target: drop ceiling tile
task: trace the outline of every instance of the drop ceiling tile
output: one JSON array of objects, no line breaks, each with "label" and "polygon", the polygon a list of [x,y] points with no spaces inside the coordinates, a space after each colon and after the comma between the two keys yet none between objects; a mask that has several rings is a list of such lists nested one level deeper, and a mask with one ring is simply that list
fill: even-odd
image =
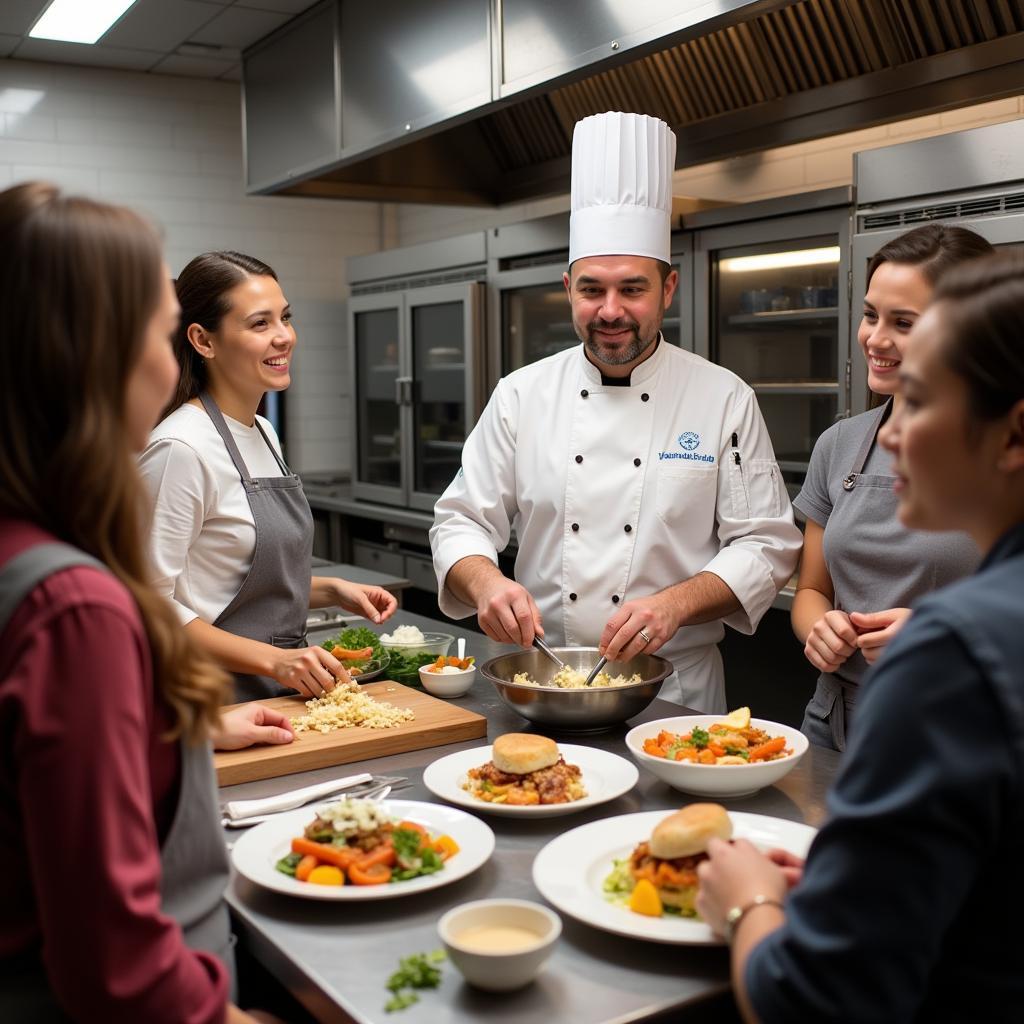
[{"label": "drop ceiling tile", "polygon": [[0,57],[5,57],[11,54],[20,41],[20,36],[2,34],[0,37]]},{"label": "drop ceiling tile", "polygon": [[27,33],[30,28],[48,5],[49,0],[1,0],[0,5],[0,33],[20,35]]},{"label": "drop ceiling tile", "polygon": [[289,20],[289,15],[285,13],[257,10],[234,6],[225,9],[203,28],[192,35],[190,41],[228,46],[243,49]]},{"label": "drop ceiling tile", "polygon": [[236,0],[235,6],[239,7],[259,9],[294,14],[299,14],[315,5],[320,0]]},{"label": "drop ceiling tile", "polygon": [[15,58],[133,70],[147,70],[160,58],[162,54],[146,51],[48,40],[25,38],[18,46],[13,54]]},{"label": "drop ceiling tile", "polygon": [[171,52],[182,42],[224,10],[219,5],[193,0],[136,0],[136,2],[100,40],[101,45],[167,52]]},{"label": "drop ceiling tile", "polygon": [[231,61],[170,54],[150,69],[153,73],[205,78],[219,78],[236,65]]}]

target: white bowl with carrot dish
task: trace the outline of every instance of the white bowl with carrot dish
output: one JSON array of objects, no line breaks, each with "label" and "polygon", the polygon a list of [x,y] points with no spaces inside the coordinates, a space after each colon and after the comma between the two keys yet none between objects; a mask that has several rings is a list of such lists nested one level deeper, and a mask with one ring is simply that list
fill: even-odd
[{"label": "white bowl with carrot dish", "polygon": [[649,770],[671,786],[683,792],[710,797],[736,797],[750,794],[777,782],[795,767],[808,748],[808,739],[798,729],[767,720],[751,718],[749,709],[742,708],[727,715],[680,716],[645,723],[632,729],[624,738],[630,753],[639,765]]}]

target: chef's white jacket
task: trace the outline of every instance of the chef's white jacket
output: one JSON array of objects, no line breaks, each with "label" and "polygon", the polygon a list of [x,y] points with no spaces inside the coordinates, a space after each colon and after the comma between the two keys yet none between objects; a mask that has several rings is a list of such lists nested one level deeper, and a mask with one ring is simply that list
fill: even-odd
[{"label": "chef's white jacket", "polygon": [[[586,358],[582,345],[526,366],[500,381],[464,447],[461,469],[435,506],[435,521],[430,535],[442,611],[456,619],[476,612],[443,586],[450,568],[463,557],[480,554],[496,562],[514,530],[519,544],[514,576],[537,601],[549,644],[595,647],[607,621],[622,602],[652,594],[704,571],[716,574],[731,588],[742,606],[724,620],[741,632],[751,633],[795,568],[802,540],[752,388],[728,370],[660,341],[654,353],[632,371],[629,387],[603,386],[599,369]],[[674,662],[680,688],[662,695],[711,714],[725,711],[724,680],[716,644],[725,633],[721,620],[681,628],[658,653]]]}]

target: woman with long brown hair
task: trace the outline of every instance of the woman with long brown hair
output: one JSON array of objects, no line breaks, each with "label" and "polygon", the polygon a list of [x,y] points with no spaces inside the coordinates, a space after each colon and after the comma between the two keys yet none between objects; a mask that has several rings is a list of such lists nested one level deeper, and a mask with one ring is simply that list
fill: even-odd
[{"label": "woman with long brown hair", "polygon": [[868,264],[866,293],[857,338],[867,366],[869,390],[883,400],[877,408],[834,424],[817,439],[804,486],[792,504],[807,521],[797,587],[791,613],[792,625],[809,661],[821,672],[801,728],[815,744],[843,751],[862,677],[907,618],[912,601],[973,571],[978,557],[968,538],[954,533],[935,536],[908,530],[898,522],[888,457],[877,443],[879,430],[900,403],[897,385],[903,352],[912,327],[926,309],[936,280],[946,268],[993,252],[987,240],[964,228],[933,223],[910,230],[882,246]]},{"label": "woman with long brown hair", "polygon": [[297,339],[290,308],[273,269],[261,261],[237,252],[209,252],[192,259],[175,281],[183,317],[174,344],[181,371],[177,393],[140,459],[142,473],[156,504],[149,544],[156,588],[171,601],[191,637],[235,676],[235,699],[240,701],[294,692],[318,697],[348,675],[341,663],[321,647],[307,645],[305,624],[309,609],[334,605],[381,623],[397,608],[395,598],[384,589],[311,574],[313,518],[299,478],[286,467],[274,428],[256,412],[266,392],[284,390],[290,384],[290,366]]},{"label": "woman with long brown hair", "polygon": [[[195,648],[166,602],[150,590],[143,543],[145,496],[134,461],[178,377],[170,343],[179,312],[155,232],[128,209],[62,196],[55,187],[32,182],[0,192],[0,303],[7,312],[0,342],[0,688],[0,907],[0,1019],[203,1022],[223,1020],[232,982],[231,936],[223,894],[228,865],[217,819],[209,737],[222,727],[218,710],[229,679]],[[229,1006],[228,1020],[251,1019]]]},{"label": "woman with long brown hair", "polygon": [[1024,1000],[1024,888],[1021,884],[1024,829],[1024,254],[989,256],[955,267],[940,279],[930,306],[910,333],[900,372],[902,400],[879,437],[895,464],[899,518],[908,528],[968,533],[983,560],[979,572],[924,599],[869,678],[843,768],[828,799],[829,818],[812,845],[805,865],[777,854],[773,863],[743,839],[729,845],[712,839],[700,876],[699,911],[713,928],[731,938],[733,980],[745,1020],[769,1024],[805,1021],[888,1022],[1012,1019]]}]

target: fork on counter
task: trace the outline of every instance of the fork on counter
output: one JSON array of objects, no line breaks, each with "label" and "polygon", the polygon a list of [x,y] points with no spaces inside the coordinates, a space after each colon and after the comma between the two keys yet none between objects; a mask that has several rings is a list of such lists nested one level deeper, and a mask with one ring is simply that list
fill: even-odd
[{"label": "fork on counter", "polygon": [[[296,805],[296,807],[311,803],[315,803],[319,806],[326,806],[342,798],[366,799],[378,802],[386,798],[393,788],[408,784],[406,777],[373,776],[370,783],[348,790],[344,790],[327,798],[322,794],[315,796]],[[287,813],[296,808],[288,807],[269,813],[236,818],[221,816],[221,826],[227,828],[245,828],[271,819],[282,813]]]}]

